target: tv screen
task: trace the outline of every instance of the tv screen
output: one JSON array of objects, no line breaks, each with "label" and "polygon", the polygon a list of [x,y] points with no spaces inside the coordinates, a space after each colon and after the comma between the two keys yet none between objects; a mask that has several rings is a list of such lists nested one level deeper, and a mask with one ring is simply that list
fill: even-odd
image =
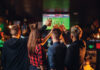
[{"label": "tv screen", "polygon": [[43,25],[45,23],[47,19],[51,19],[52,21],[52,22],[51,26],[47,27],[47,31],[48,30],[52,29],[55,24],[62,25],[63,24],[68,31],[70,28],[70,18],[69,14],[43,14]]}]

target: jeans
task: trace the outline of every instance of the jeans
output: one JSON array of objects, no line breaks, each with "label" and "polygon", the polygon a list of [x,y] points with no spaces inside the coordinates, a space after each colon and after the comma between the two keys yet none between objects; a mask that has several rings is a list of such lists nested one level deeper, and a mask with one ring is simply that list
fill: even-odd
[{"label": "jeans", "polygon": [[36,69],[38,68],[32,65],[30,65],[29,68],[29,70],[42,70],[40,69]]}]

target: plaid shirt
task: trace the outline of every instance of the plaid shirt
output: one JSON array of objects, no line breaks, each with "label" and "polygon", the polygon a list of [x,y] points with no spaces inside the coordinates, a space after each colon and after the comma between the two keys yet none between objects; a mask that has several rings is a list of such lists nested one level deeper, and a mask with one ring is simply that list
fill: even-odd
[{"label": "plaid shirt", "polygon": [[30,60],[30,64],[34,65],[32,66],[40,67],[41,64],[42,66],[45,60],[42,58],[44,58],[43,51],[43,47],[42,49],[41,45],[37,45],[39,46],[36,46],[35,54],[32,55],[34,56],[29,55]]}]

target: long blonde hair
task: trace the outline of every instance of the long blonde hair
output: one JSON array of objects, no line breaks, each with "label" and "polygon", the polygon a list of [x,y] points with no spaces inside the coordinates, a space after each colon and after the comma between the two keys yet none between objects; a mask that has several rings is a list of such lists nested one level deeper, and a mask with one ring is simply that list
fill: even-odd
[{"label": "long blonde hair", "polygon": [[35,53],[35,49],[38,44],[39,34],[39,32],[37,28],[35,28],[31,30],[29,37],[27,47],[28,45],[28,50],[29,54],[31,54]]}]

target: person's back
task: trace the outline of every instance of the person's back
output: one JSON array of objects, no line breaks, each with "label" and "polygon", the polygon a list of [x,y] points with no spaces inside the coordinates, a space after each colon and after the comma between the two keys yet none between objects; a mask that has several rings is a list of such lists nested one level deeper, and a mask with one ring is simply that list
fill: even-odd
[{"label": "person's back", "polygon": [[64,44],[58,44],[60,45],[56,46],[55,51],[55,55],[54,59],[55,57],[56,70],[64,70],[64,65],[65,67],[64,62],[65,58],[66,48]]},{"label": "person's back", "polygon": [[27,38],[23,39],[20,38],[19,40],[20,32],[19,34],[20,30],[19,27],[16,25],[12,25],[11,28],[10,33],[11,31],[12,38],[6,41],[4,44],[2,51],[2,61],[3,69],[6,70],[28,70],[28,58],[27,43]]},{"label": "person's back", "polygon": [[67,50],[65,62],[66,66],[68,69],[69,70],[80,70],[81,68],[82,63],[83,63],[86,51],[86,45],[85,41],[81,40],[82,34],[82,29],[78,26],[73,26],[71,29],[71,34],[72,42],[70,46],[69,46]]},{"label": "person's back", "polygon": [[66,50],[66,46],[65,45],[60,43],[61,42],[58,42],[54,43],[50,48],[49,46],[48,52],[48,56],[49,60],[50,68],[53,68],[57,70],[64,70],[64,65],[65,67],[64,63]]},{"label": "person's back", "polygon": [[11,39],[5,42],[4,45],[2,55],[2,61],[4,70],[28,70],[28,60],[27,47],[27,41],[24,39],[11,38]]},{"label": "person's back", "polygon": [[86,47],[83,41],[81,40],[77,41],[76,41],[71,44],[67,50],[66,58],[66,62],[65,60],[67,66],[69,67],[69,70],[79,70],[84,60],[86,50],[85,49]]},{"label": "person's back", "polygon": [[49,62],[50,70],[56,70],[54,69],[59,70],[64,70],[64,65],[65,67],[64,62],[66,50],[66,46],[62,43],[60,43],[60,39],[61,31],[58,29],[54,29],[52,33],[53,46],[52,44],[48,49],[48,56]]}]

